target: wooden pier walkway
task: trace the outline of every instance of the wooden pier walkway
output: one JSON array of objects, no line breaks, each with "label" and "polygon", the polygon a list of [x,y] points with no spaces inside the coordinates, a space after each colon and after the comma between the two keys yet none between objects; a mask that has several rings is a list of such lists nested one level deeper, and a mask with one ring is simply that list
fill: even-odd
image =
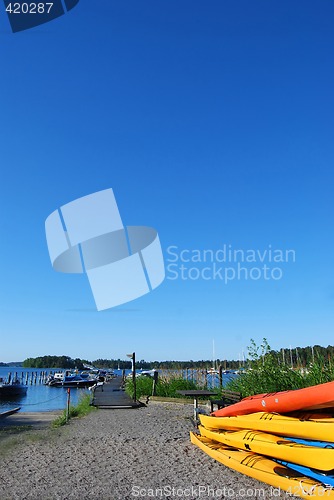
[{"label": "wooden pier walkway", "polygon": [[138,408],[146,405],[138,401],[134,401],[124,390],[122,387],[122,377],[117,377],[101,386],[97,386],[94,390],[94,394],[92,404],[102,409]]}]

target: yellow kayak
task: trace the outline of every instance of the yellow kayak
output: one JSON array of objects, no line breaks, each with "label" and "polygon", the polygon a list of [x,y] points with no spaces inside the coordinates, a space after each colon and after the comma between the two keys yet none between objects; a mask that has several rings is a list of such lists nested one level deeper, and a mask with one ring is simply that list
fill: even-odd
[{"label": "yellow kayak", "polygon": [[191,442],[196,445],[208,455],[226,466],[253,478],[266,483],[272,486],[286,491],[292,496],[297,496],[308,499],[321,497],[325,498],[334,499],[334,490],[326,486],[300,474],[267,458],[257,454],[240,450],[236,450],[220,443],[214,442],[204,437],[191,432],[190,434]]},{"label": "yellow kayak", "polygon": [[323,471],[328,471],[334,469],[334,449],[322,448],[300,444],[288,440],[281,437],[270,434],[257,431],[245,430],[235,431],[211,430],[199,425],[200,435],[232,447],[265,455],[273,458],[295,463],[306,467],[319,469]]},{"label": "yellow kayak", "polygon": [[254,414],[225,417],[216,417],[203,415],[199,415],[200,421],[203,426],[208,429],[221,429],[226,430],[230,429],[237,430],[243,429],[252,430],[256,430],[278,435],[283,436],[302,438],[310,440],[316,440],[330,442],[334,442],[334,419],[330,418],[326,419],[310,420],[303,420],[270,413],[259,412]]}]

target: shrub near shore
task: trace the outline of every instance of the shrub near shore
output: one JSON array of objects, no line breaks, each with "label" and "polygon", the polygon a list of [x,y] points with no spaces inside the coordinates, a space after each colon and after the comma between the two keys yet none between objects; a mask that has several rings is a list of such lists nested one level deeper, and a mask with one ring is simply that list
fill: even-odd
[{"label": "shrub near shore", "polygon": [[[193,390],[198,389],[198,386],[192,381],[184,379],[180,377],[173,377],[169,379],[159,378],[156,387],[156,396],[163,397],[182,398],[182,396],[175,391],[182,390]],[[146,376],[140,376],[136,378],[136,394],[137,398],[144,396],[148,396],[152,395],[153,387],[153,378]],[[133,382],[131,378],[126,381],[126,392],[133,398],[134,391]]]},{"label": "shrub near shore", "polygon": [[[251,344],[248,348],[248,369],[241,375],[229,381],[224,387],[224,389],[241,392],[242,397],[246,397],[258,394],[298,389],[329,382],[334,380],[334,367],[329,357],[326,361],[322,355],[316,354],[312,362],[307,367],[291,369],[293,368],[285,363],[280,352],[271,350],[270,346],[264,337],[261,345],[257,346],[252,338]],[[204,389],[203,386],[192,381],[177,377],[168,378],[160,377],[156,387],[156,395],[162,397],[183,397],[175,392],[179,390]],[[152,395],[153,385],[153,379],[149,377],[144,376],[136,378],[136,387],[137,397]],[[133,382],[129,378],[126,383],[126,391],[132,398],[133,394]]]},{"label": "shrub near shore", "polygon": [[69,414],[67,417],[67,410],[65,409],[62,414],[53,421],[52,426],[56,428],[66,424],[68,419],[76,417],[81,417],[85,416],[92,411],[97,409],[91,405],[91,394],[86,394],[80,398],[79,402],[76,406],[71,405],[69,410]]},{"label": "shrub near shore", "polygon": [[251,396],[255,394],[269,393],[303,388],[329,382],[334,380],[334,367],[329,359],[325,360],[321,355],[316,356],[311,364],[306,367],[293,369],[284,362],[279,352],[272,351],[266,339],[265,338],[259,348],[251,338],[251,345],[248,349],[250,361],[249,368],[245,373],[229,382],[225,388],[240,392],[243,397]]}]

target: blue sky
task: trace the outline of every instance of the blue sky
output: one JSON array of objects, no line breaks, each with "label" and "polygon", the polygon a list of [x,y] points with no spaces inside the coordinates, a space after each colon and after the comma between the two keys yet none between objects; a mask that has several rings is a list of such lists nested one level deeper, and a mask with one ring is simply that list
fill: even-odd
[{"label": "blue sky", "polygon": [[[213,339],[217,358],[236,359],[246,351],[251,337],[258,342],[265,336],[273,348],[333,344],[334,267],[333,262],[333,56],[334,42],[332,1],[230,2],[131,0],[126,2],[82,0],[70,13],[35,29],[12,34],[3,9],[0,18],[1,68],[1,212],[0,361],[11,361],[47,354],[63,354],[90,359],[123,357],[135,350],[139,359],[210,359]],[[112,186],[125,225],[145,225],[157,228],[168,267],[169,246],[182,250],[222,249],[226,245],[242,250],[294,249],[296,262],[279,263],[282,279],[235,279],[226,284],[221,279],[168,279],[149,295],[114,309],[97,313],[86,277],[56,273],[50,263],[44,233],[44,220],[53,210],[74,199]],[[247,263],[248,267],[262,268],[263,262]],[[204,268],[204,264],[187,262],[188,267]]]}]

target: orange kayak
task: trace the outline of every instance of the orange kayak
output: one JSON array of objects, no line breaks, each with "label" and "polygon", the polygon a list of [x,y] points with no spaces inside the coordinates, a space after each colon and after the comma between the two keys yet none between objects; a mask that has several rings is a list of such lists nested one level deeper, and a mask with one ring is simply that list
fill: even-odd
[{"label": "orange kayak", "polygon": [[220,417],[242,415],[256,412],[279,413],[285,413],[302,410],[312,411],[327,408],[334,408],[334,381],[301,389],[265,394],[260,394],[248,397],[243,399],[239,402],[229,406],[225,407],[213,412],[213,416]]}]

